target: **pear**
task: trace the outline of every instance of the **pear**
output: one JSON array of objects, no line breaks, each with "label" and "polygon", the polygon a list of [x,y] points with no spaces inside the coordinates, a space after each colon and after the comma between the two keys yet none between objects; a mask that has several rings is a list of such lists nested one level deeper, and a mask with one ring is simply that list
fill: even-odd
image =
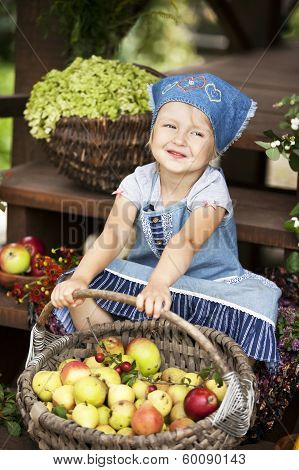
[{"label": "pear", "polygon": [[78,424],[84,427],[91,428],[95,428],[98,424],[99,419],[98,415],[98,411],[96,407],[90,404],[82,403],[78,404],[78,406],[77,404],[72,413],[72,419]]},{"label": "pear", "polygon": [[111,410],[107,406],[103,405],[98,408],[99,420],[99,424],[102,425],[106,425],[109,423],[109,419],[111,414]]},{"label": "pear", "polygon": [[189,391],[189,389],[187,386],[183,385],[171,385],[169,388],[167,393],[169,394],[173,402],[173,404],[184,401],[184,400],[186,396]]},{"label": "pear", "polygon": [[205,386],[214,393],[217,397],[219,401],[222,401],[223,400],[227,390],[227,386],[223,381],[223,385],[220,387],[219,387],[214,379],[211,379],[205,382]]},{"label": "pear", "polygon": [[101,368],[95,368],[91,369],[91,374],[104,382],[109,388],[113,385],[116,385],[121,384],[121,378],[119,373],[115,370],[109,367],[103,367]]},{"label": "pear", "polygon": [[116,434],[127,435],[134,435],[133,429],[131,427],[128,427],[118,430]]},{"label": "pear", "polygon": [[147,398],[161,414],[164,417],[170,413],[172,406],[172,400],[168,393],[161,390],[156,390],[150,393],[149,393]]},{"label": "pear", "polygon": [[162,372],[158,372],[158,373],[153,375],[152,377],[154,381],[157,388],[157,389],[162,390],[167,392],[169,385],[167,384],[162,384],[156,383],[163,380],[161,377],[162,376]]},{"label": "pear", "polygon": [[33,378],[32,385],[33,390],[38,396],[42,401],[47,402],[52,400],[52,392],[57,388],[63,386],[60,377],[60,373],[57,371],[40,371],[35,374]]},{"label": "pear", "polygon": [[85,358],[83,362],[85,364],[91,369],[103,368],[104,366],[104,364],[96,361],[95,356],[92,356]]},{"label": "pear", "polygon": [[96,427],[96,430],[100,431],[106,434],[116,434],[116,432],[111,426],[107,425],[100,425]]},{"label": "pear", "polygon": [[124,400],[118,402],[113,405],[111,409],[112,413],[109,420],[109,424],[113,429],[118,430],[128,427],[130,425],[132,417],[136,409],[133,403],[129,401]]},{"label": "pear", "polygon": [[193,385],[194,386],[200,386],[203,381],[199,374],[198,374],[194,372],[189,372],[191,373],[186,373],[183,378],[184,382],[185,385],[189,386]]},{"label": "pear", "polygon": [[161,379],[164,381],[173,383],[180,384],[182,380],[186,373],[182,370],[178,368],[171,367],[166,369],[162,372]]},{"label": "pear", "polygon": [[108,394],[108,405],[111,409],[114,403],[124,400],[134,403],[135,399],[135,394],[131,387],[127,385],[123,384],[118,384],[120,385],[114,385],[110,387]]},{"label": "pear", "polygon": [[171,422],[179,419],[187,417],[184,408],[184,402],[182,401],[178,402],[177,402],[173,407],[170,414],[170,418]]},{"label": "pear", "polygon": [[53,403],[51,402],[47,402],[46,406],[49,412],[52,412],[53,408]]},{"label": "pear", "polygon": [[146,397],[148,393],[148,387],[150,384],[151,383],[141,380],[137,379],[134,384],[133,383],[132,389],[135,393],[136,398],[139,399],[146,398]]},{"label": "pear", "polygon": [[130,342],[126,350],[126,354],[130,355],[136,362],[139,370],[143,376],[147,377],[157,373],[161,365],[161,358],[160,353],[155,343],[150,340],[146,338],[136,338]]},{"label": "pear", "polygon": [[107,394],[107,387],[103,382],[95,377],[89,376],[80,379],[75,383],[74,388],[74,397],[76,404],[82,403],[83,402],[88,403],[97,407],[103,404]]},{"label": "pear", "polygon": [[145,398],[139,398],[141,399],[137,399],[134,404],[136,408],[136,409],[140,409],[138,408],[146,401]]}]

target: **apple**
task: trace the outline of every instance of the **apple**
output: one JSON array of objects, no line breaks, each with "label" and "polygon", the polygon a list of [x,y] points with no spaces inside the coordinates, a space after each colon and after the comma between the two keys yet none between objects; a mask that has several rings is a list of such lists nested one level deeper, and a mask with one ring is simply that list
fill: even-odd
[{"label": "apple", "polygon": [[42,240],[37,237],[33,236],[25,236],[17,242],[25,247],[29,253],[31,257],[31,258],[37,254],[38,253],[42,255],[46,254],[45,253],[45,247],[42,241]]},{"label": "apple", "polygon": [[84,359],[83,363],[89,367],[90,369],[97,368],[103,368],[104,366],[104,364],[97,361],[95,357],[96,356],[92,356]]},{"label": "apple", "polygon": [[197,387],[189,391],[184,400],[184,409],[187,416],[194,421],[197,421],[206,417],[215,411],[218,407],[218,403],[217,396],[211,391],[206,388],[202,387]]},{"label": "apple", "polygon": [[112,414],[109,420],[109,424],[113,429],[117,430],[128,427],[130,425],[132,417],[136,409],[133,403],[129,401],[123,400],[118,402],[117,402],[112,405],[111,410]]},{"label": "apple", "polygon": [[134,404],[136,408],[136,409],[140,409],[138,408],[146,401],[145,398],[140,398],[136,400]]},{"label": "apple", "polygon": [[147,395],[148,394],[149,382],[138,379],[137,379],[133,385],[132,384],[132,389],[135,393],[136,398],[139,399],[144,399]]},{"label": "apple", "polygon": [[108,424],[111,413],[111,409],[104,405],[103,405],[98,408],[99,420],[99,424],[102,425],[106,425]]},{"label": "apple", "polygon": [[85,364],[78,360],[74,360],[76,361],[70,361],[69,363],[65,364],[60,373],[61,380],[63,385],[73,384],[78,380],[84,377],[91,375],[91,371],[89,367]]},{"label": "apple", "polygon": [[168,393],[161,390],[156,390],[148,394],[147,398],[155,407],[162,415],[164,417],[170,413],[172,406],[172,400]]},{"label": "apple", "polygon": [[95,368],[91,369],[91,374],[104,382],[109,388],[113,385],[117,385],[121,384],[121,378],[117,371],[108,367],[103,367],[99,368]]},{"label": "apple", "polygon": [[34,376],[32,382],[32,386],[33,390],[36,394],[42,401],[47,402],[52,400],[52,394],[54,390],[58,388],[62,385],[59,372],[55,371],[38,371]]},{"label": "apple", "polygon": [[[98,345],[96,347],[96,354],[99,353],[110,354],[108,355],[117,354],[124,354],[124,347],[122,341],[117,337],[111,336],[109,337],[104,338],[100,341],[102,341],[105,347],[105,349]],[[111,362],[111,359],[108,357],[107,359],[106,357],[104,363]]]},{"label": "apple", "polygon": [[23,245],[15,243],[11,243],[4,246],[1,251],[0,258],[0,269],[6,273],[15,274],[19,274],[23,273],[27,271],[30,265],[30,254]]},{"label": "apple", "polygon": [[169,427],[169,431],[173,431],[176,429],[181,429],[186,427],[191,426],[195,424],[195,422],[187,417],[179,419],[178,419],[172,422]]},{"label": "apple", "polygon": [[170,414],[170,418],[171,422],[172,422],[179,419],[187,417],[184,409],[184,403],[182,402],[177,402],[173,407]]},{"label": "apple", "polygon": [[51,413],[53,409],[53,403],[51,402],[47,402],[46,406],[49,412]]},{"label": "apple", "polygon": [[98,424],[98,411],[96,407],[91,404],[87,403],[81,403],[76,405],[72,413],[72,419],[78,424],[85,427],[90,428],[95,428]]},{"label": "apple", "polygon": [[63,368],[67,363],[76,361],[78,360],[73,358],[69,358],[65,360],[60,363],[57,369],[59,371],[61,371]]},{"label": "apple", "polygon": [[194,372],[189,372],[191,373],[186,373],[183,378],[183,383],[186,385],[198,386],[202,384],[203,381],[199,374]]},{"label": "apple", "polygon": [[84,377],[74,383],[74,397],[76,404],[82,403],[83,402],[91,404],[97,407],[103,404],[105,400],[107,393],[107,387],[104,382],[100,380],[95,377]]},{"label": "apple", "polygon": [[75,402],[73,394],[74,389],[74,385],[61,385],[63,386],[59,387],[53,391],[52,398],[53,404],[54,406],[59,405],[63,405],[66,409],[67,411],[72,410],[75,406]]},{"label": "apple", "polygon": [[136,361],[138,368],[142,375],[146,377],[155,374],[159,369],[161,365],[161,358],[160,353],[157,347],[153,342],[146,338],[136,338],[129,343],[126,350],[126,354],[132,357]]},{"label": "apple", "polygon": [[220,388],[214,379],[212,379],[205,382],[205,386],[214,393],[217,397],[219,401],[222,401],[226,393],[227,389],[227,385],[223,382],[223,384]]},{"label": "apple", "polygon": [[167,392],[170,396],[173,402],[173,404],[175,404],[184,400],[186,396],[189,391],[189,389],[187,386],[183,385],[171,385],[168,390]]},{"label": "apple", "polygon": [[125,400],[134,403],[135,399],[135,394],[131,387],[127,385],[123,384],[119,384],[117,385],[112,385],[109,390],[108,395],[108,406],[111,408],[113,404],[119,401]]},{"label": "apple", "polygon": [[108,425],[100,425],[96,427],[96,431],[97,430],[106,434],[116,434],[116,432],[111,426],[107,424]]},{"label": "apple", "polygon": [[124,428],[123,428],[119,430],[118,430],[116,434],[127,435],[134,435],[134,433],[131,427],[126,427]]},{"label": "apple", "polygon": [[180,384],[182,380],[186,373],[186,372],[178,368],[171,367],[164,370],[161,375],[161,380],[163,381]]},{"label": "apple", "polygon": [[131,426],[133,431],[136,435],[149,435],[155,433],[159,433],[162,429],[164,422],[162,414],[156,409],[150,401],[145,401],[133,415],[131,422]]}]

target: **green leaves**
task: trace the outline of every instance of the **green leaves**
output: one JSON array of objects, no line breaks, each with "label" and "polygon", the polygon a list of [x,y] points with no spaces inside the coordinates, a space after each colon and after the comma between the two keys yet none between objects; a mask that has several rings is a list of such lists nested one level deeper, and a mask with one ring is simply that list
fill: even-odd
[{"label": "green leaves", "polygon": [[14,436],[19,436],[21,433],[21,425],[20,427],[21,417],[18,408],[16,404],[16,394],[6,387],[0,384],[0,425],[4,424],[10,434]]},{"label": "green leaves", "polygon": [[288,272],[293,273],[298,273],[299,271],[299,252],[295,251],[297,252],[292,252],[289,256],[286,261],[286,268]]},{"label": "green leaves", "polygon": [[58,405],[54,407],[53,406],[52,413],[55,414],[57,416],[62,418],[67,419],[67,411],[64,405]]},{"label": "green leaves", "polygon": [[93,56],[88,59],[76,58],[63,72],[53,69],[34,85],[23,116],[29,122],[30,132],[36,139],[45,139],[49,141],[57,123],[60,118],[74,116],[92,118],[105,117],[115,120],[122,115],[128,114],[133,115],[150,111],[148,100],[147,85],[156,82],[158,78],[134,65],[116,60],[106,60],[99,56]]},{"label": "green leaves", "polygon": [[272,160],[278,160],[280,158],[280,154],[279,150],[275,147],[276,148],[270,148],[267,150],[266,151],[266,155]]}]

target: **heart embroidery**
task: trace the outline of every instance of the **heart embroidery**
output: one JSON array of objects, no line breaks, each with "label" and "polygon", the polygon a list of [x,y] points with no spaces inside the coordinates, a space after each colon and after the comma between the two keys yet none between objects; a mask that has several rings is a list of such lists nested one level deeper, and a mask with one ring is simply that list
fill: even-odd
[{"label": "heart embroidery", "polygon": [[210,83],[206,85],[205,89],[208,97],[210,101],[215,102],[220,102],[221,100],[221,91],[215,87],[214,83]]},{"label": "heart embroidery", "polygon": [[191,91],[197,89],[203,88],[205,86],[206,80],[204,76],[202,75],[193,75],[195,76],[190,76],[183,79],[178,82],[177,83],[178,87],[182,89],[184,91]]}]

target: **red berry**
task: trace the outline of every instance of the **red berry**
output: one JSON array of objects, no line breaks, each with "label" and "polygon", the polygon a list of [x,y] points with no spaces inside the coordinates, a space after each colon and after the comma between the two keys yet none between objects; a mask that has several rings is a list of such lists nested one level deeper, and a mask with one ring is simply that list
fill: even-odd
[{"label": "red berry", "polygon": [[122,371],[122,370],[120,365],[117,366],[113,369],[116,370],[120,375]]},{"label": "red berry", "polygon": [[149,385],[148,388],[148,393],[150,393],[158,389],[157,388],[156,386],[152,384],[153,385]]},{"label": "red berry", "polygon": [[132,368],[132,366],[130,362],[126,361],[122,363],[121,362],[120,367],[123,372],[127,372],[131,370]]},{"label": "red berry", "polygon": [[95,355],[95,359],[98,363],[102,363],[104,361],[105,357],[106,356],[102,353],[98,353]]}]

